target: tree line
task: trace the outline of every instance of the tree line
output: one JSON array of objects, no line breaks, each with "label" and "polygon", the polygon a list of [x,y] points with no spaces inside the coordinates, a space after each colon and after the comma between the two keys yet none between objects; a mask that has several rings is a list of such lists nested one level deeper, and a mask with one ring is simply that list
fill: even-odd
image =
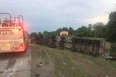
[{"label": "tree line", "polygon": [[39,35],[39,37],[41,37],[47,35],[59,35],[60,31],[65,30],[63,31],[68,31],[69,32],[69,36],[72,37],[91,37],[100,38],[104,38],[108,41],[112,43],[116,42],[116,11],[114,11],[109,14],[109,18],[107,24],[103,24],[102,22],[97,22],[94,24],[89,24],[86,26],[82,26],[77,29],[76,30],[71,27],[67,28],[68,27],[63,27],[58,29],[55,31],[48,32],[50,31],[38,32],[39,33],[35,32],[30,33],[30,38],[33,39],[37,39]]}]

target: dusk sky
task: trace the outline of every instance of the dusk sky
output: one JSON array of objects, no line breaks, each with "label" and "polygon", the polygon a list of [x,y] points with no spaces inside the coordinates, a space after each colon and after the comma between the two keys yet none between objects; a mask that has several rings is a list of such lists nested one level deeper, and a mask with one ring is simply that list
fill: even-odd
[{"label": "dusk sky", "polygon": [[53,31],[61,27],[70,27],[70,26],[76,29],[81,26],[86,26],[91,23],[92,24],[96,23],[97,22],[103,22],[105,24],[107,23],[109,14],[110,12],[115,10],[116,8],[116,0],[1,0],[0,3],[0,12],[6,12],[11,13],[12,16],[16,16],[20,15],[20,14],[24,16],[24,21],[25,19],[26,26],[28,26],[28,29],[29,33],[32,32],[41,32],[46,30],[49,31]]}]

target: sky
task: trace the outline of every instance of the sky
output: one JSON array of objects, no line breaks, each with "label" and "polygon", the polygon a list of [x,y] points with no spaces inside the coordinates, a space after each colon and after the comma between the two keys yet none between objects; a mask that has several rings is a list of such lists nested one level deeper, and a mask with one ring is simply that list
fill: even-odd
[{"label": "sky", "polygon": [[59,28],[62,27],[71,27],[75,29],[76,29],[82,26],[87,26],[89,24],[93,24],[97,22],[103,22],[105,25],[108,21],[108,17],[110,13],[116,9],[116,0],[1,0],[0,3],[0,12],[4,12],[11,13],[11,15],[15,17],[19,15],[23,15],[24,16],[25,26],[28,32],[37,32],[50,31],[54,31]]}]

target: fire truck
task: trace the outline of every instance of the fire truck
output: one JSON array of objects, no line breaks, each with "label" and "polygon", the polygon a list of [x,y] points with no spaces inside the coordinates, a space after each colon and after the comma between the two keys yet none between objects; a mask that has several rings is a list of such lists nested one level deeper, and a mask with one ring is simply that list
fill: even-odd
[{"label": "fire truck", "polygon": [[[17,17],[12,18],[10,14],[8,13],[0,13],[0,53],[13,52],[25,52],[27,50],[28,44],[28,33],[25,31],[24,26],[23,17],[24,16],[20,15]],[[2,17],[3,15],[7,17]]]}]

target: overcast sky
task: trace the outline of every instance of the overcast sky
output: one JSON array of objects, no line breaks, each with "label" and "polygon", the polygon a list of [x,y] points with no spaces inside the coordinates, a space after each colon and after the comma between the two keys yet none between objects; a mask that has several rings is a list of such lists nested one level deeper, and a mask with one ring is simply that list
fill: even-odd
[{"label": "overcast sky", "polygon": [[70,26],[76,29],[81,26],[86,26],[91,23],[92,24],[94,24],[96,22],[103,22],[104,24],[107,23],[108,20],[108,16],[110,12],[116,9],[116,1],[114,0],[1,0],[0,3],[0,12],[7,12],[12,14],[12,16],[16,16],[20,14],[24,16],[24,21],[25,19],[26,26],[28,26],[28,31],[31,32],[37,32],[46,30],[49,31],[53,31],[61,27],[70,27]]}]

